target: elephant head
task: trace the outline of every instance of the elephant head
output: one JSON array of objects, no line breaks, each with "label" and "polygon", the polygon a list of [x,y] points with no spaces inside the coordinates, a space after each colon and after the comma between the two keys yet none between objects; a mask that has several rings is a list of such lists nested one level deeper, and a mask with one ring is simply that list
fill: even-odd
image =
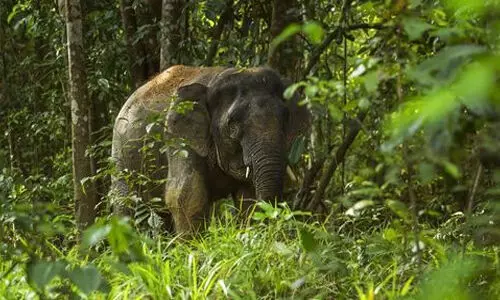
[{"label": "elephant head", "polygon": [[[270,200],[282,197],[283,181],[286,164],[286,152],[292,141],[299,134],[305,132],[309,125],[309,113],[306,108],[297,105],[297,97],[287,101],[282,96],[287,86],[276,72],[269,68],[239,69],[227,69],[217,74],[204,84],[197,82],[181,86],[177,92],[180,99],[196,101],[195,109],[183,117],[173,112],[167,118],[167,127],[178,136],[185,138],[189,146],[199,155],[205,157],[212,153],[219,167],[228,175],[240,181],[252,183],[255,188],[256,198]],[[181,128],[176,124],[188,124]],[[177,122],[182,118],[184,122]]]}]

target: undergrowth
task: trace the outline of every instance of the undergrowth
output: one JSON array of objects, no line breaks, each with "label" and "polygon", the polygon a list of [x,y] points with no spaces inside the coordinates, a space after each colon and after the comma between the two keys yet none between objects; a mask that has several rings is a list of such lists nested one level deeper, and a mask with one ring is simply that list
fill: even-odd
[{"label": "undergrowth", "polygon": [[444,231],[447,224],[422,232],[419,247],[413,244],[413,236],[404,234],[399,217],[383,223],[373,218],[374,211],[386,209],[382,207],[371,208],[355,217],[342,214],[333,215],[325,222],[319,222],[306,213],[293,212],[284,205],[274,206],[259,202],[260,209],[246,222],[240,222],[227,207],[213,220],[202,234],[188,239],[180,236],[139,236],[125,219],[102,220],[87,230],[83,236],[80,247],[74,246],[59,250],[54,244],[52,251],[59,254],[52,258],[36,259],[32,256],[19,257],[16,265],[10,260],[0,262],[0,299],[60,298],[121,299],[365,299],[497,299],[500,291],[498,246],[478,248],[469,243],[464,248],[444,237],[431,240],[426,238]]}]

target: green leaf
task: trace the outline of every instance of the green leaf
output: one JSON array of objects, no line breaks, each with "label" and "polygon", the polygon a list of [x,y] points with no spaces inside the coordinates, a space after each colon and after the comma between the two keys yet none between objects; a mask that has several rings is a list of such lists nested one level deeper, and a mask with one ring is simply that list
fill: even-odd
[{"label": "green leaf", "polygon": [[386,130],[390,131],[390,140],[384,143],[381,149],[386,152],[391,151],[405,139],[412,136],[420,130],[424,125],[431,124],[438,122],[456,109],[460,107],[460,103],[457,99],[454,94],[447,89],[442,89],[415,99],[403,104],[402,109],[398,112],[392,115]]},{"label": "green leaf", "polygon": [[426,184],[431,182],[434,177],[434,176],[436,173],[435,169],[433,165],[428,163],[421,163],[418,165],[419,177],[422,181],[423,184]]},{"label": "green leaf", "polygon": [[363,110],[365,110],[369,108],[371,104],[369,100],[367,98],[363,97],[358,101],[358,107]]},{"label": "green leaf", "polygon": [[364,78],[364,86],[366,90],[368,93],[372,93],[376,92],[378,88],[379,80],[378,72],[376,71],[372,71],[364,75],[363,80]]},{"label": "green leaf", "polygon": [[100,224],[96,223],[84,231],[81,245],[83,248],[87,248],[93,246],[106,238],[110,232],[111,228],[111,226],[106,224]]},{"label": "green leaf", "polygon": [[314,236],[314,234],[306,228],[302,228],[300,231],[300,236],[301,244],[305,251],[309,253],[309,252],[313,252],[317,247],[319,243]]},{"label": "green leaf", "polygon": [[488,50],[486,47],[477,45],[468,45],[458,45],[446,47],[439,52],[439,53],[424,61],[416,67],[408,70],[408,74],[410,78],[417,81],[422,84],[433,86],[433,85],[446,83],[453,78],[456,72],[463,63],[466,62],[469,57],[483,53]]},{"label": "green leaf", "polygon": [[[445,4],[450,9],[455,11],[455,15],[460,19],[465,18],[471,18],[484,13],[487,11],[487,7],[484,0],[478,1],[480,0],[444,0]],[[488,8],[491,11],[499,7],[500,3],[496,1],[490,1],[490,5]]]},{"label": "green leaf", "polygon": [[458,167],[454,164],[448,161],[443,161],[442,164],[446,172],[456,179],[460,178],[461,174],[461,173]]},{"label": "green leaf", "polygon": [[372,200],[363,200],[356,202],[353,206],[353,208],[356,210],[361,210],[371,206],[375,205],[375,202]]},{"label": "green leaf", "polygon": [[333,120],[338,122],[342,120],[344,116],[344,114],[341,109],[338,108],[337,105],[336,105],[331,102],[327,105],[328,111]]},{"label": "green leaf", "polygon": [[305,147],[305,137],[303,136],[298,136],[300,137],[295,138],[293,142],[290,150],[288,156],[288,161],[290,165],[293,165],[297,164],[300,159],[301,155],[304,153]]},{"label": "green leaf", "polygon": [[303,25],[302,30],[302,31],[309,39],[313,44],[319,44],[323,41],[324,35],[324,31],[321,25],[315,21],[311,21]]},{"label": "green leaf", "polygon": [[65,268],[67,264],[61,261],[50,262],[46,261],[40,261],[38,262],[29,262],[27,265],[27,278],[29,283],[36,286],[41,289],[44,289],[47,284],[56,276],[60,275]]},{"label": "green leaf", "polygon": [[345,212],[345,214],[351,216],[355,217],[359,216],[360,212],[366,208],[373,206],[376,203],[372,200],[362,200],[357,202]]},{"label": "green leaf", "polygon": [[412,285],[411,285],[414,279],[414,276],[411,276],[405,283],[403,287],[400,292],[401,297],[402,296],[406,296],[406,295],[409,291],[410,290]]},{"label": "green leaf", "polygon": [[270,51],[272,54],[278,45],[282,43],[288,39],[292,36],[300,32],[302,27],[298,24],[291,24],[288,26],[276,37],[274,39],[271,43],[270,47]]},{"label": "green leaf", "polygon": [[315,97],[319,90],[317,86],[315,85],[307,85],[304,92],[307,97]]},{"label": "green leaf", "polygon": [[294,35],[300,32],[303,32],[313,44],[318,44],[322,42],[324,35],[324,31],[321,25],[315,21],[311,21],[303,25],[295,24],[290,24],[271,42],[270,49],[271,54],[275,50],[277,46],[290,38]]},{"label": "green leaf", "polygon": [[416,40],[420,38],[424,32],[430,29],[434,28],[434,26],[427,23],[418,18],[410,17],[408,17],[403,19],[403,23],[404,29],[408,36],[410,40]]},{"label": "green leaf", "polygon": [[386,228],[383,233],[383,238],[388,241],[394,241],[400,236],[397,231],[393,228]]},{"label": "green leaf", "polygon": [[304,82],[297,82],[299,83],[295,83],[287,87],[283,94],[283,97],[288,100],[291,99],[299,87],[307,86],[308,85]]},{"label": "green leaf", "polygon": [[407,206],[402,202],[395,200],[386,200],[386,205],[397,215],[406,222],[409,223],[411,219],[411,215]]},{"label": "green leaf", "polygon": [[17,4],[13,6],[12,10],[9,14],[7,18],[7,23],[10,24],[13,19],[22,12],[26,10],[27,6],[26,4],[22,3],[17,3]]},{"label": "green leaf", "polygon": [[88,295],[94,291],[98,290],[101,285],[104,281],[100,273],[96,267],[90,265],[83,267],[77,267],[70,272],[69,276],[72,282],[84,293]]},{"label": "green leaf", "polygon": [[473,297],[469,288],[468,288],[473,280],[479,278],[480,264],[478,258],[467,256],[456,256],[442,263],[439,268],[426,273],[424,278],[419,286],[417,291],[411,298],[416,300],[433,299],[482,299],[479,297]]}]

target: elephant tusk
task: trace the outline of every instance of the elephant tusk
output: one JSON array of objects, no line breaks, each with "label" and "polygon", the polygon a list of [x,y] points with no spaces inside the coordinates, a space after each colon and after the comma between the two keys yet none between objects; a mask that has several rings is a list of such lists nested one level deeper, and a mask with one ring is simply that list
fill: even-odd
[{"label": "elephant tusk", "polygon": [[247,166],[246,171],[245,178],[248,178],[250,173],[250,168],[251,167]]},{"label": "elephant tusk", "polygon": [[286,170],[287,173],[290,178],[293,182],[297,182],[298,181],[297,178],[294,173],[290,166],[291,165],[287,165]]}]

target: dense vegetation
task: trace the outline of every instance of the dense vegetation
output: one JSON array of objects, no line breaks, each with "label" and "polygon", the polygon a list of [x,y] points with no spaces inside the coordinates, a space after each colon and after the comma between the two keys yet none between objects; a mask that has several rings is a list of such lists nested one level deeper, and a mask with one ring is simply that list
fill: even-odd
[{"label": "dense vegetation", "polygon": [[[86,156],[90,159],[92,176],[84,178],[82,184],[92,184],[97,192],[96,223],[81,232],[73,190],[71,113],[65,5],[72,1],[0,0],[0,299],[48,298],[257,299],[265,298],[370,299],[500,299],[500,82],[500,0],[384,0],[358,1],[262,0],[162,1],[177,3],[172,12],[162,6],[161,1],[83,1],[83,43],[91,134]],[[170,64],[255,66],[268,63],[296,81],[285,94],[298,90],[314,117],[310,137],[296,141],[287,158],[296,178],[286,187],[286,203],[260,203],[248,221],[235,217],[232,201],[224,201],[213,215],[207,229],[189,241],[162,230],[159,217],[163,202],[137,202],[133,219],[112,218],[107,195],[113,165],[108,161],[113,121],[125,99],[140,84]],[[284,29],[275,26],[282,10],[288,17]],[[178,33],[165,44],[164,31]]]}]

